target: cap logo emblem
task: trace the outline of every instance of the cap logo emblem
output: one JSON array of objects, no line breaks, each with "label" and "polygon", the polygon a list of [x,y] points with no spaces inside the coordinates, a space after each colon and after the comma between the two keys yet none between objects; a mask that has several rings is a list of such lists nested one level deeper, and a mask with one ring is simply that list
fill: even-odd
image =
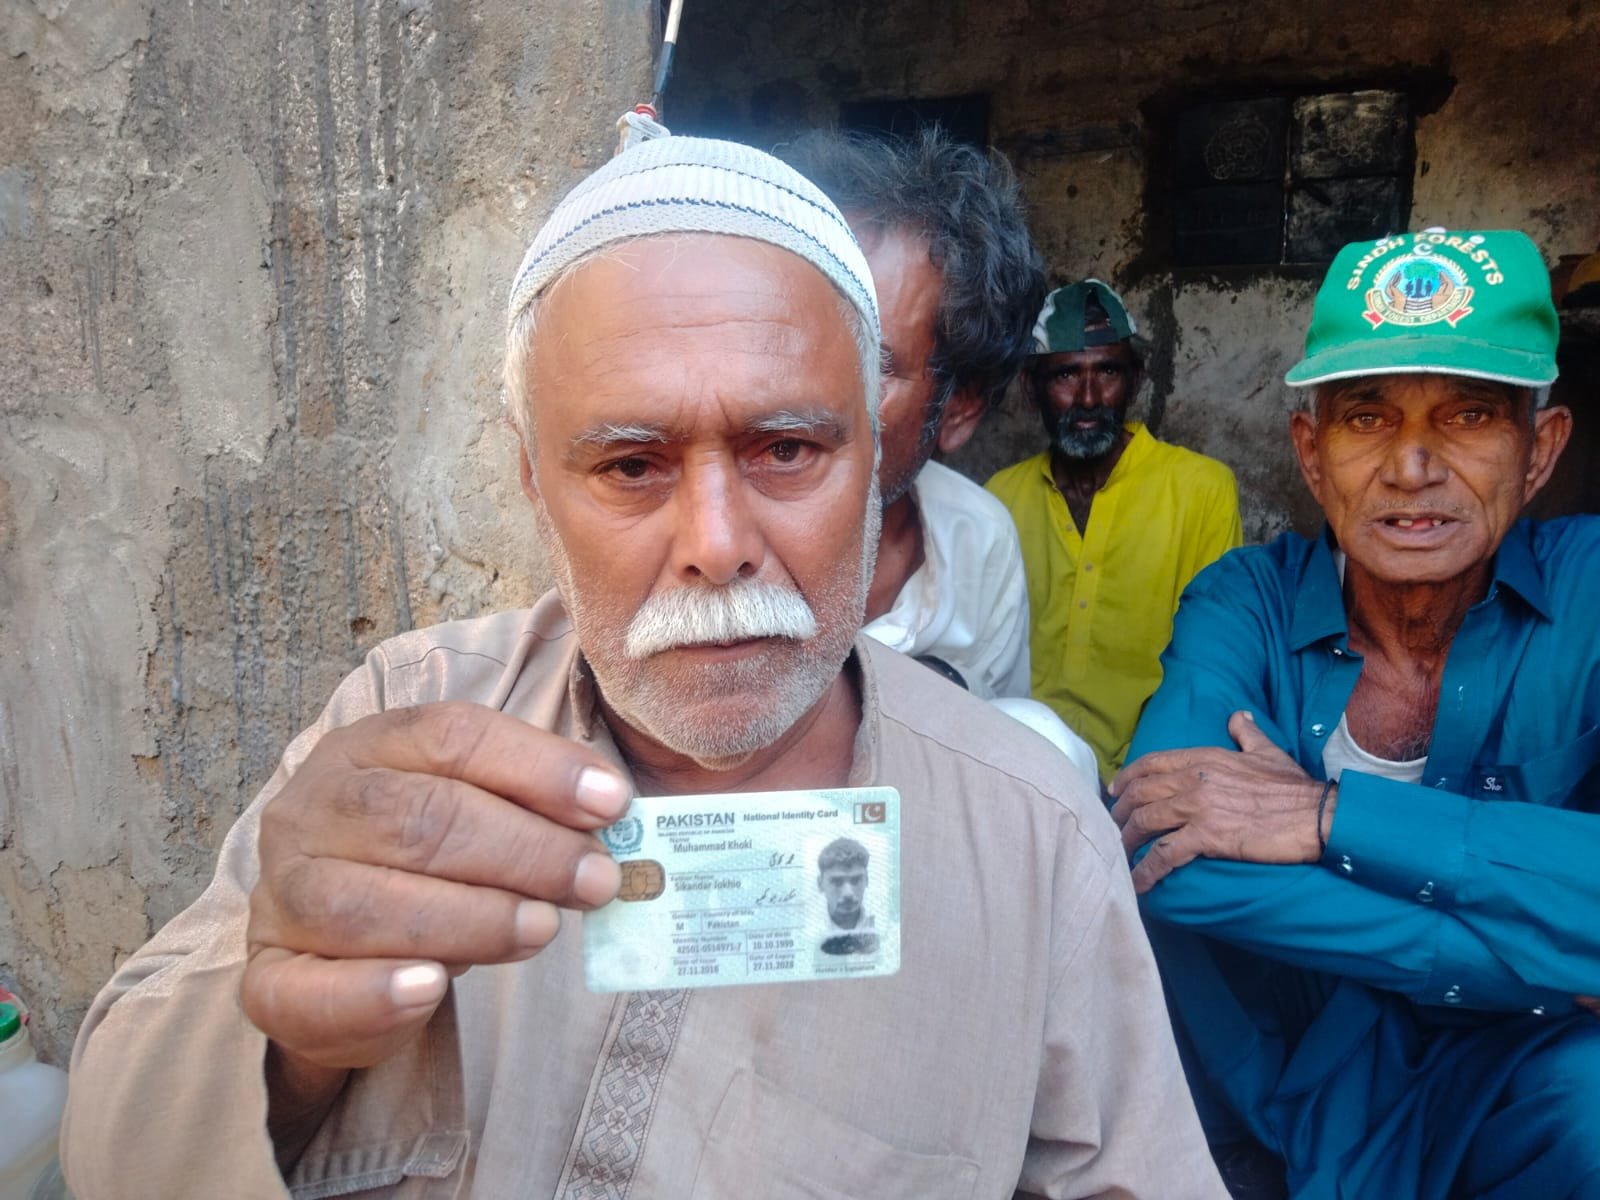
[{"label": "cap logo emblem", "polygon": [[1419,247],[1418,251],[1404,256],[1386,265],[1366,294],[1367,311],[1362,314],[1374,329],[1386,323],[1404,326],[1420,326],[1445,321],[1452,327],[1473,311],[1470,302],[1475,290],[1467,284],[1466,273],[1454,263]]}]

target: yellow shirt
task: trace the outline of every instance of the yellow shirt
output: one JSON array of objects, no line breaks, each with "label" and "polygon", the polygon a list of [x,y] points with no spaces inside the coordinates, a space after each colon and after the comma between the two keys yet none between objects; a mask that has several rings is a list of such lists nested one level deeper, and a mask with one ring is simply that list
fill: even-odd
[{"label": "yellow shirt", "polygon": [[1155,439],[1140,422],[1126,426],[1133,436],[1103,488],[1094,497],[1085,534],[1081,535],[1052,476],[1048,451],[996,473],[985,486],[1010,509],[1020,537],[1029,593],[1033,693],[1094,747],[1105,783],[1122,766],[1140,711],[1161,680],[1159,656],[1171,638],[1172,619],[1182,592],[1194,575],[1243,540],[1236,484],[1230,468],[1209,457]]}]

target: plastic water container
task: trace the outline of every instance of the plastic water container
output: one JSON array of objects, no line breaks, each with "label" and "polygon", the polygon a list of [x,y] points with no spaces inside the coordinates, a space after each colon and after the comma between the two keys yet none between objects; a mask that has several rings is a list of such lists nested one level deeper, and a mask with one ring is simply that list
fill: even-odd
[{"label": "plastic water container", "polygon": [[7,992],[0,995],[0,1049],[0,1200],[43,1200],[63,1194],[56,1156],[59,1128],[67,1093],[67,1073],[37,1060],[19,1004]]}]

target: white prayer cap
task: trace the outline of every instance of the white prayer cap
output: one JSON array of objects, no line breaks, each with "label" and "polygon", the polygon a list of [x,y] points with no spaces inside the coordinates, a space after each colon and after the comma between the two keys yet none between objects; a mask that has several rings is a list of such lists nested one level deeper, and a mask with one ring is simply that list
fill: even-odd
[{"label": "white prayer cap", "polygon": [[876,343],[879,324],[873,281],[866,260],[838,209],[808,180],[769,154],[735,142],[668,135],[644,141],[622,152],[578,185],[556,207],[529,247],[515,278],[509,298],[508,323],[512,324],[538,295],[571,264],[607,244],[648,235],[670,233],[713,233],[745,237],[773,244],[802,257],[826,275],[864,319]]}]

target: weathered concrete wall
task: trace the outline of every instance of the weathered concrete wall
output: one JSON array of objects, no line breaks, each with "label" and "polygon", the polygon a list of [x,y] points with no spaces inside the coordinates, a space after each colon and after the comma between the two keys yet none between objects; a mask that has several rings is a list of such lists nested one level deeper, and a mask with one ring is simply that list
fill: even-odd
[{"label": "weathered concrete wall", "polygon": [[[1095,274],[1116,284],[1157,341],[1151,400],[1164,436],[1225,460],[1241,478],[1247,537],[1256,540],[1315,518],[1289,457],[1283,427],[1291,400],[1281,374],[1297,359],[1316,279],[1302,268],[1175,273],[1147,195],[1160,178],[1161,111],[1179,96],[1237,95],[1291,88],[1336,91],[1374,86],[1418,88],[1424,110],[1417,122],[1412,226],[1521,227],[1537,240],[1549,259],[1600,248],[1600,91],[1593,74],[1600,57],[1600,5],[1540,0],[1514,6],[1479,0],[1447,6],[1413,0],[1369,6],[1281,0],[994,0],[986,4],[917,0],[888,4],[803,0],[765,7],[732,0],[697,0],[679,54],[674,117],[679,127],[715,130],[770,146],[804,125],[836,121],[840,101],[989,94],[991,138],[1017,165],[1031,205],[1036,236],[1058,281]],[[1015,412],[987,424],[954,464],[979,477],[1042,446],[1034,416]]]},{"label": "weathered concrete wall", "polygon": [[193,4],[96,0],[0,0],[0,794],[0,976],[35,1001],[45,1050],[60,1057],[93,992],[121,959],[198,891],[223,832],[336,682],[376,640],[407,626],[526,601],[546,583],[516,484],[513,440],[501,425],[498,375],[503,296],[526,239],[557,196],[612,150],[614,116],[648,87],[654,4],[647,0],[569,4],[384,0]]}]

